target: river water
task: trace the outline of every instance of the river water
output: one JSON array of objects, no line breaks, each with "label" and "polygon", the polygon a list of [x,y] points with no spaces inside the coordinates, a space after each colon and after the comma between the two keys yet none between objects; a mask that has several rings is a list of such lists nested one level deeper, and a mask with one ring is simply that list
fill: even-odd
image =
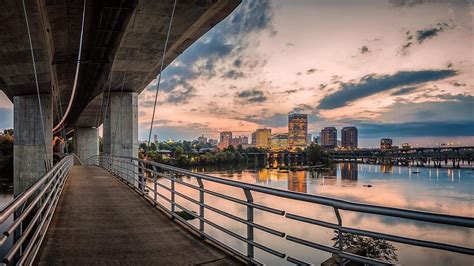
[{"label": "river water", "polygon": [[[206,173],[215,176],[269,187],[378,205],[463,216],[474,217],[474,169],[441,169],[372,165],[349,163],[341,163],[316,173],[301,171],[282,172],[275,169],[255,168],[251,169],[245,168],[197,168],[192,171]],[[474,230],[392,218],[381,216],[342,211],[343,225],[362,229],[420,239],[470,247],[474,247]],[[283,217],[255,210],[255,222],[303,239],[329,246],[334,245],[334,230],[286,219]],[[474,265],[474,257],[437,250],[409,246],[391,242],[395,249],[399,263],[406,265]],[[320,205],[304,203],[253,192],[254,202],[292,213],[330,222],[338,223],[332,208]],[[255,229],[255,241],[291,256],[317,265],[331,257],[331,254],[286,241],[282,238]],[[246,207],[209,195],[205,195],[205,203],[243,218],[246,218]],[[246,236],[246,226],[206,209],[206,218],[242,236]],[[207,232],[243,253],[246,253],[246,245],[218,230],[206,225]],[[204,182],[206,188],[244,199],[242,190],[222,185]],[[288,264],[287,262],[256,248],[255,257],[262,262],[272,265]],[[178,184],[176,189],[198,200],[197,191]],[[177,203],[197,212],[197,206],[177,196]],[[192,178],[185,178],[187,182],[197,184]],[[198,226],[198,221],[193,219],[192,224]]]}]

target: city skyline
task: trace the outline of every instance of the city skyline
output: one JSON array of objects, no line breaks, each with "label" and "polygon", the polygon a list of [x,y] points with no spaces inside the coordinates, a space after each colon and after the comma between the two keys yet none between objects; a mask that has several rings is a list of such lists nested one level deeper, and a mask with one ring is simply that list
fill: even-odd
[{"label": "city skyline", "polygon": [[[308,134],[316,136],[323,127],[334,126],[340,129],[346,126],[356,126],[359,130],[359,147],[378,146],[379,138],[392,138],[396,144],[406,142],[421,146],[434,145],[449,142],[474,145],[474,89],[471,12],[472,6],[466,1],[388,1],[362,1],[355,6],[339,1],[302,1],[295,3],[284,1],[260,1],[256,3],[246,1],[229,17],[210,31],[175,60],[163,73],[154,131],[160,139],[194,139],[203,134],[216,140],[220,131],[231,131],[238,135],[247,135],[259,128],[271,128],[274,133],[285,132],[287,115],[296,112],[308,112]],[[147,139],[156,80],[139,97],[139,139]],[[12,128],[12,105],[0,91],[0,128]]]}]

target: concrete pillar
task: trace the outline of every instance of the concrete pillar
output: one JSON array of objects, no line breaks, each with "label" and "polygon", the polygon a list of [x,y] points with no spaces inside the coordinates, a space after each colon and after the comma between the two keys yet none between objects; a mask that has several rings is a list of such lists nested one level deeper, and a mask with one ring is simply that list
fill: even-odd
[{"label": "concrete pillar", "polygon": [[42,176],[46,173],[46,159],[52,165],[53,146],[52,141],[53,137],[52,130],[53,125],[52,98],[50,94],[44,94],[40,96],[41,101],[46,139],[44,136],[39,104],[37,95],[13,96],[14,110],[14,195],[18,195],[28,188]]},{"label": "concrete pillar", "polygon": [[84,162],[89,158],[93,156],[99,155],[99,143],[98,128],[76,128],[74,132],[74,151],[83,162]]},{"label": "concrete pillar", "polygon": [[[134,92],[123,92],[123,94],[116,92],[112,94],[111,92],[109,106],[104,121],[103,130],[104,154],[108,154],[121,157],[138,157],[138,95]],[[113,164],[120,175],[131,183],[136,184],[138,169],[130,164],[114,161]]]},{"label": "concrete pillar", "polygon": [[109,107],[105,117],[103,129],[104,151],[105,154],[112,154],[115,156],[138,157],[138,95],[134,92],[123,92],[123,95],[119,92],[115,92],[110,95]]}]

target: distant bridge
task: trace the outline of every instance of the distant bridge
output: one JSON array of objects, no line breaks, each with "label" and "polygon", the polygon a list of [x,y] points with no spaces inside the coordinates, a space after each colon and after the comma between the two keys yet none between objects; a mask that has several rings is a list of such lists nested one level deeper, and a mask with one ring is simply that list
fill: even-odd
[{"label": "distant bridge", "polygon": [[459,147],[424,147],[392,149],[360,149],[344,151],[345,150],[333,150],[327,151],[333,160],[342,161],[360,161],[370,163],[382,164],[409,165],[423,166],[432,164],[435,167],[442,167],[442,165],[455,168],[460,167],[461,161],[470,165],[474,159],[474,146],[461,146]]}]

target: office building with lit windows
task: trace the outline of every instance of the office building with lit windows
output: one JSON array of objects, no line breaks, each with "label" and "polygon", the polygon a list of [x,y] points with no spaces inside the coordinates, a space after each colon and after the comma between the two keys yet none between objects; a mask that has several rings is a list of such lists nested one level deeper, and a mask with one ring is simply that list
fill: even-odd
[{"label": "office building with lit windows", "polygon": [[298,148],[303,149],[307,146],[307,124],[308,126],[307,114],[290,114],[288,117],[288,146],[290,150],[294,150]]}]

